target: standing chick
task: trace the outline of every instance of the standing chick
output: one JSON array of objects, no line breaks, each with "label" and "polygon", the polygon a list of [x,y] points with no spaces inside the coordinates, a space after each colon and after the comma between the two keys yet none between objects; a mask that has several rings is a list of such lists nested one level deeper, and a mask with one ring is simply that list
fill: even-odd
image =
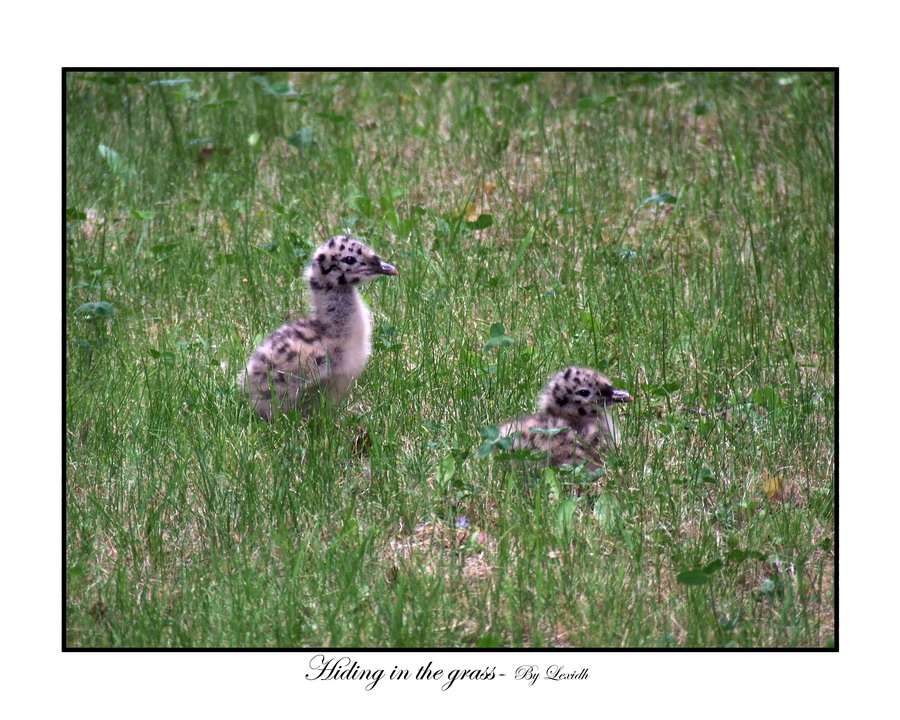
[{"label": "standing chick", "polygon": [[615,388],[606,377],[589,368],[569,367],[555,374],[540,395],[537,414],[513,420],[500,428],[500,436],[505,437],[517,433],[513,448],[528,449],[547,455],[551,464],[557,466],[568,463],[574,466],[584,462],[588,470],[594,470],[603,464],[601,450],[618,442],[619,436],[612,419],[605,409],[611,405],[632,400],[631,394]]},{"label": "standing chick", "polygon": [[322,392],[335,403],[342,398],[350,385],[361,373],[371,352],[372,316],[355,287],[380,275],[397,275],[397,269],[382,260],[370,247],[348,236],[335,236],[317,249],[306,275],[311,290],[313,310],[311,315],[290,322],[269,335],[250,357],[244,379],[253,406],[262,419],[271,419],[274,406],[287,411],[311,402]]}]

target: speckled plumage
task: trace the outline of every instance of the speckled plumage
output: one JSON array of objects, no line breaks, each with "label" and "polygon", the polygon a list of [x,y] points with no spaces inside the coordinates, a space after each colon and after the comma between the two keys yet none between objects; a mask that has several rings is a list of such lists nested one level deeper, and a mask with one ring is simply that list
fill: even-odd
[{"label": "speckled plumage", "polygon": [[528,449],[547,456],[551,464],[557,466],[566,464],[577,465],[585,462],[588,470],[596,469],[603,464],[602,451],[618,442],[619,436],[612,419],[605,409],[612,404],[633,400],[629,393],[614,388],[608,379],[596,371],[588,368],[570,367],[554,374],[538,400],[538,413],[511,421],[500,428],[500,436],[505,437],[516,434],[513,449]]},{"label": "speckled plumage", "polygon": [[263,419],[270,420],[275,406],[285,411],[311,404],[323,392],[331,401],[339,401],[352,383],[362,372],[371,351],[371,315],[355,286],[381,275],[397,275],[396,269],[382,260],[369,246],[348,236],[336,236],[317,249],[306,275],[311,291],[313,306],[312,314],[286,324],[267,337],[250,357],[244,377],[244,384],[254,408]]}]

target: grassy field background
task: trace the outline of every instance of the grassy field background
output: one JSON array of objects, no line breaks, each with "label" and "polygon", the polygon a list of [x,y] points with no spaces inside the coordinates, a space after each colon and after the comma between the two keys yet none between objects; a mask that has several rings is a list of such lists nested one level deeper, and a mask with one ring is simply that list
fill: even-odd
[{"label": "grassy field background", "polygon": [[[68,647],[499,647],[828,647],[834,643],[834,227],[834,78],[827,73],[492,73],[71,73],[66,76],[66,643]],[[304,420],[287,416],[270,425],[253,419],[233,381],[258,339],[306,308],[302,270],[318,243],[346,229],[366,239],[401,272],[364,288],[375,317],[374,355],[344,409]],[[491,427],[531,409],[550,373],[571,364],[597,367],[637,398],[616,414],[624,440],[598,480],[576,471],[526,468],[490,446]]]}]

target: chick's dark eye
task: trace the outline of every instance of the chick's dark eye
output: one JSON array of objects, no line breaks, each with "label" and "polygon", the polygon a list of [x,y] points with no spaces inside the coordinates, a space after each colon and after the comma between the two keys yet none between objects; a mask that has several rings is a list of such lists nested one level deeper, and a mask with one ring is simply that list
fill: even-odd
[{"label": "chick's dark eye", "polygon": [[347,256],[343,258],[342,262],[347,265],[352,265],[356,263],[357,261],[355,257],[351,256]]},{"label": "chick's dark eye", "polygon": [[586,389],[587,388],[583,388],[577,391],[576,390],[576,394],[582,397],[589,397],[591,393],[590,390]]}]

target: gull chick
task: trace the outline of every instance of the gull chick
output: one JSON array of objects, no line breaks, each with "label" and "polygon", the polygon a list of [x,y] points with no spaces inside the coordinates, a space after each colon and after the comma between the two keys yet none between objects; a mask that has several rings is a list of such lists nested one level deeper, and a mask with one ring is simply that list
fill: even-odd
[{"label": "gull chick", "polygon": [[356,287],[381,275],[398,275],[397,270],[378,256],[371,247],[348,236],[335,236],[316,249],[306,275],[312,298],[312,314],[286,324],[267,337],[250,357],[243,380],[254,409],[264,420],[271,420],[274,407],[284,411],[310,405],[322,393],[334,402],[340,401],[353,381],[361,374],[371,351],[372,318]]},{"label": "gull chick", "polygon": [[514,420],[500,427],[501,438],[516,434],[513,449],[528,449],[546,455],[552,465],[558,466],[566,464],[577,465],[584,462],[588,470],[594,470],[603,465],[602,451],[616,444],[620,437],[607,408],[617,403],[630,402],[633,398],[628,392],[615,388],[607,378],[593,369],[578,367],[569,367],[555,374],[541,394],[536,414]]}]

